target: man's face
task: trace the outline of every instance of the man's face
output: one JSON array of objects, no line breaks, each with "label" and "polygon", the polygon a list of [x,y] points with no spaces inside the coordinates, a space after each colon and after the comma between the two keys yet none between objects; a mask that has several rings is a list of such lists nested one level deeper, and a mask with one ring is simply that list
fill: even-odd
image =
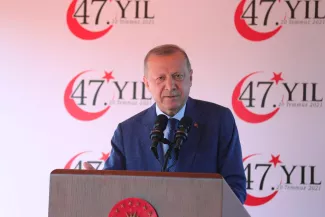
[{"label": "man's face", "polygon": [[149,91],[160,109],[167,115],[172,116],[176,114],[182,107],[185,103],[189,95],[191,84],[192,86],[192,70],[187,69],[186,61],[183,54],[180,52],[176,52],[176,53],[169,55],[164,56],[152,55],[148,58],[147,65],[147,72],[143,79],[146,87]]}]

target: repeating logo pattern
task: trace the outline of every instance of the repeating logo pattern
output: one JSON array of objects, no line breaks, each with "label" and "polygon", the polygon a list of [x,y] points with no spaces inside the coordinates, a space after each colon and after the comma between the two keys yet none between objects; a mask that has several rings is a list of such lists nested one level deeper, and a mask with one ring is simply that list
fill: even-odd
[{"label": "repeating logo pattern", "polygon": [[78,153],[75,155],[65,164],[64,169],[77,169],[81,170],[84,169],[83,164],[84,162],[88,162],[90,164],[97,170],[99,170],[103,169],[105,162],[109,157],[110,155],[109,151],[108,153],[103,152],[99,153],[91,151],[84,151],[79,153]]},{"label": "repeating logo pattern", "polygon": [[[276,117],[278,113],[288,111],[288,109],[318,109],[323,107],[323,95],[322,84],[317,81],[303,81],[286,77],[286,72],[269,72],[255,71],[244,76],[235,87],[232,94],[232,106],[236,115],[243,121],[256,124],[266,122]],[[113,107],[139,105],[147,107],[153,103],[150,97],[141,81],[122,80],[120,74],[109,70],[98,71],[92,70],[85,70],[74,76],[67,86],[64,92],[64,105],[68,113],[74,118],[81,121],[93,121],[103,116]],[[249,41],[260,42],[281,36],[281,32],[291,30],[286,26],[293,25],[318,25],[325,24],[325,12],[322,0],[301,0],[297,1],[289,0],[240,0],[234,12],[234,25],[240,36]],[[283,193],[288,193],[292,191],[309,191],[315,193],[320,192],[322,181],[318,176],[319,168],[314,165],[286,163],[281,154],[252,154],[243,159],[247,181],[247,199],[244,205],[251,206],[259,206],[269,203]],[[116,29],[118,25],[154,25],[156,17],[153,5],[154,1],[145,0],[72,0],[66,12],[66,23],[69,30],[75,37],[84,40],[95,40],[103,37]],[[128,198],[117,203],[108,215],[110,217],[153,217],[158,216],[154,209],[147,201],[137,198]],[[110,153],[86,151],[77,154],[70,159],[63,168],[68,169],[83,169],[83,162],[88,162],[98,170],[102,169]]]},{"label": "repeating logo pattern", "polygon": [[[241,0],[236,9],[234,19],[235,26],[239,34],[245,39],[256,42],[268,40],[278,34],[284,25],[297,25],[301,24],[304,25],[308,24],[315,25],[325,24],[325,17],[324,2],[320,0],[316,0],[312,1],[308,0],[301,0],[297,1],[293,0]],[[257,29],[263,29],[262,31],[258,31]]]},{"label": "repeating logo pattern", "polygon": [[[261,123],[267,121],[275,116],[279,112],[280,108],[301,109],[315,109],[323,107],[323,92],[319,90],[320,85],[318,82],[302,81],[286,81],[284,78],[284,73],[280,72],[273,72],[272,78],[269,73],[257,72],[252,72],[241,79],[234,89],[232,96],[232,104],[235,114],[244,121],[251,123]],[[257,80],[252,77],[258,74],[263,74],[263,76],[259,76]],[[264,113],[262,114],[254,113],[254,109]],[[266,114],[265,111],[269,111]]]},{"label": "repeating logo pattern", "polygon": [[274,155],[253,154],[245,157],[243,160],[245,167],[247,182],[247,198],[244,205],[251,206],[260,206],[270,202],[272,200],[281,192],[300,191],[320,192],[322,182],[317,175],[319,171],[315,165],[307,165],[298,163],[294,164],[286,164],[284,160],[282,160],[280,154]]},{"label": "repeating logo pattern", "polygon": [[[154,24],[155,16],[151,10],[152,1],[147,0],[143,1],[125,0],[77,0],[73,0],[70,5],[67,11],[66,20],[68,27],[72,34],[81,39],[86,40],[93,40],[101,38],[113,29],[117,25],[121,24],[125,25],[134,24]],[[103,28],[98,31],[89,29],[97,29],[99,28]]]},{"label": "repeating logo pattern", "polygon": [[[113,75],[113,71],[107,72],[108,71],[100,72],[91,70],[87,70],[79,73],[69,82],[65,90],[64,97],[64,104],[66,109],[70,115],[78,120],[85,121],[91,121],[101,117],[113,106],[133,106],[138,105],[147,107],[152,104],[152,98],[146,90],[144,83],[141,81],[132,81],[128,80],[124,81],[118,80]],[[96,110],[95,112],[91,112],[90,110]]]}]

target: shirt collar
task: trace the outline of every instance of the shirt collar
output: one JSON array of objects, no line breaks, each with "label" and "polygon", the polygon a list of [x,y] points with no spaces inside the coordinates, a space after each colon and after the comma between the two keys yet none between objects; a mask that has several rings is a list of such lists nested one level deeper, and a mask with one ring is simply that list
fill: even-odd
[{"label": "shirt collar", "polygon": [[[179,112],[172,117],[173,118],[174,118],[180,121],[183,117],[185,112],[186,104],[186,102]],[[157,105],[156,103],[156,112],[157,116],[161,114],[163,114],[167,116],[168,118],[172,118],[171,117],[162,112]]]}]

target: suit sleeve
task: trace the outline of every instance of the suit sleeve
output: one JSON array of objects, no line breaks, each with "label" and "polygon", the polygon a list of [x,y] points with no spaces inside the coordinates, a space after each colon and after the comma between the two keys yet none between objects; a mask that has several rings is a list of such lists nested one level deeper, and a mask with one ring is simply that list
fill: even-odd
[{"label": "suit sleeve", "polygon": [[228,108],[222,115],[221,119],[221,123],[219,143],[218,168],[219,172],[224,178],[239,200],[244,204],[246,197],[246,178],[244,168],[243,169],[242,152],[238,130],[232,113]]},{"label": "suit sleeve", "polygon": [[125,158],[123,144],[123,136],[121,124],[120,123],[115,131],[113,136],[111,140],[111,148],[112,146],[111,152],[109,157],[106,161],[104,165],[104,170],[124,170],[126,169],[125,164]]}]

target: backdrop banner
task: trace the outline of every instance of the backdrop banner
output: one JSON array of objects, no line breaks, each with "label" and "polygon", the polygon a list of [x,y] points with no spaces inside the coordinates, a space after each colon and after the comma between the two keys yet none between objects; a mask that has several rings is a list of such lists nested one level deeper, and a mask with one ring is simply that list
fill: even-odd
[{"label": "backdrop banner", "polygon": [[0,84],[1,98],[1,154],[2,166],[0,192],[0,216],[21,217],[43,217],[48,215],[49,175],[53,169],[84,169],[82,163],[86,160],[99,170],[103,168],[104,162],[110,155],[112,135],[118,124],[152,105],[154,101],[142,82],[144,57],[151,48],[166,43],[179,45],[188,53],[193,69],[193,85],[190,93],[191,97],[216,103],[231,109],[236,120],[242,146],[248,196],[244,206],[253,217],[289,216],[294,217],[324,217],[325,190],[323,186],[325,179],[324,151],[325,117],[325,76],[324,71],[325,2],[320,0],[208,0],[204,1],[184,0],[72,0],[51,1],[31,0],[27,1],[3,1],[0,8],[1,28],[0,40],[1,74]]}]

